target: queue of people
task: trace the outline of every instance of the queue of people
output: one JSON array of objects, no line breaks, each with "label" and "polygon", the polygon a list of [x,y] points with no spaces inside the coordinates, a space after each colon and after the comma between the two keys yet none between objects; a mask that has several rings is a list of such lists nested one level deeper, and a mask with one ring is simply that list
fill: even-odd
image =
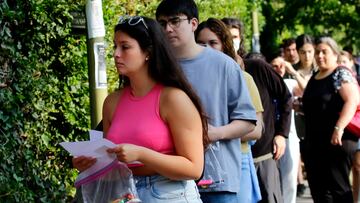
[{"label": "queue of people", "polygon": [[[247,71],[242,70],[250,94],[251,100],[255,108],[257,117],[257,124],[254,131],[246,135],[241,137],[241,157],[242,161],[241,166],[240,187],[239,198],[238,202],[258,202],[261,198],[260,189],[252,154],[251,147],[257,139],[258,139],[262,136],[263,128],[263,111],[264,111],[258,89],[251,75],[246,72]],[[240,64],[244,64],[242,60],[236,53],[234,48],[231,34],[225,24],[221,20],[210,18],[200,24],[195,32],[195,36],[197,43],[207,46],[222,52],[229,56]]]},{"label": "queue of people", "polygon": [[[285,40],[283,46],[284,54],[279,54],[270,62],[246,53],[244,45],[244,27],[242,22],[237,18],[208,19],[200,23],[197,5],[193,0],[163,0],[157,7],[156,20],[140,16],[127,16],[120,18],[115,26],[113,55],[121,86],[107,97],[103,106],[102,129],[105,137],[118,145],[106,151],[116,156],[118,160],[127,164],[134,176],[137,191],[141,200],[148,203],[169,202],[239,203],[274,202],[295,203],[299,187],[302,183],[302,159],[305,165],[306,175],[314,202],[354,202],[349,176],[359,139],[347,131],[346,127],[354,114],[360,99],[356,80],[350,69],[356,70],[355,65],[348,68],[338,66],[350,64],[351,58],[340,52],[335,41],[329,37],[322,37],[315,41],[308,35],[302,35],[295,39]],[[95,157],[73,157],[73,165],[80,171],[88,170],[96,161]]]}]

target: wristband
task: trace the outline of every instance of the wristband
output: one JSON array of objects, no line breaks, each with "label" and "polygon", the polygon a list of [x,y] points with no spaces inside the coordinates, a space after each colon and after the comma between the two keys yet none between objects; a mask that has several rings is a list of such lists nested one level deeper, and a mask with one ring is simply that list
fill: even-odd
[{"label": "wristband", "polygon": [[334,126],[334,129],[339,132],[343,133],[344,130],[341,128],[337,126]]}]

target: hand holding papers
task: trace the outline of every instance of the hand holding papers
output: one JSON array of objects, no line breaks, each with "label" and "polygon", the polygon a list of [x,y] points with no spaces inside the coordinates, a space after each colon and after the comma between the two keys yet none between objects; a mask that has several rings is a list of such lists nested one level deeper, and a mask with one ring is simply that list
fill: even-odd
[{"label": "hand holding papers", "polygon": [[106,151],[107,149],[115,147],[116,145],[107,139],[101,138],[100,139],[87,141],[71,142],[62,142],[59,144],[71,154],[71,155],[76,156],[82,156],[95,157],[108,156],[108,154]]},{"label": "hand holding papers", "polygon": [[[126,197],[126,202],[130,202],[130,195],[131,197],[131,202],[140,202],[137,193],[131,170],[127,166],[127,165],[118,161],[116,155],[112,153],[108,153],[106,150],[117,146],[109,140],[103,138],[103,132],[91,130],[90,133],[90,141],[68,142],[63,142],[59,144],[73,156],[79,156],[92,157],[96,158],[96,162],[90,167],[80,173],[75,180],[75,187],[79,188],[84,202],[109,202],[119,197]],[[93,192],[95,191],[101,191],[99,192]]]},{"label": "hand holding papers", "polygon": [[92,166],[84,171],[81,172],[77,178],[77,182],[78,181],[85,178],[106,166],[112,163],[116,159],[116,155],[107,153],[106,149],[112,148],[117,145],[112,142],[103,138],[103,133],[100,131],[96,131],[92,130],[89,132],[90,136],[90,141],[66,142],[62,142],[59,144],[73,156],[80,156],[93,157],[97,159],[96,163]]},{"label": "hand holding papers", "polygon": [[75,156],[83,156],[96,157],[100,157],[108,154],[106,151],[106,149],[115,147],[116,145],[110,141],[106,139],[103,138],[103,132],[99,131],[91,130],[89,132],[90,137],[90,141],[67,142],[61,142],[60,145],[72,155]]}]

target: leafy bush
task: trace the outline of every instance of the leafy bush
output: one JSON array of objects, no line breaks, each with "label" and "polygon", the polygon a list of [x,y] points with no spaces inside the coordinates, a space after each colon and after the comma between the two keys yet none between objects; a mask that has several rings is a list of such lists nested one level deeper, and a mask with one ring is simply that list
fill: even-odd
[{"label": "leafy bush", "polygon": [[[71,25],[72,20],[71,11],[84,11],[85,1],[67,0],[0,0],[0,7],[0,137],[0,202],[70,202],[74,195],[75,190],[73,186],[77,173],[71,166],[71,157],[57,143],[64,141],[87,140],[87,132],[90,128],[90,115],[86,36],[72,34]],[[107,67],[109,87],[109,91],[113,91],[117,86],[117,75],[112,57],[112,48],[113,28],[119,16],[126,14],[154,17],[155,10],[160,0],[135,0],[131,1],[123,0],[102,0],[106,34],[105,39],[107,46]],[[201,20],[212,16],[211,1],[207,0],[199,5]],[[238,3],[246,1],[222,1],[224,8],[234,7],[235,11],[231,16],[241,15],[238,12],[247,10]],[[226,8],[218,11],[215,17],[227,14]]]},{"label": "leafy bush", "polygon": [[89,106],[86,52],[86,41],[85,36],[75,36],[70,34],[72,17],[69,13],[71,9],[75,9],[80,5],[64,0],[33,1],[17,0],[15,1],[2,1],[0,5],[0,12],[2,17],[0,21],[0,34],[1,42],[0,61],[2,65],[0,82],[1,86],[0,93],[0,135],[1,147],[0,202],[64,202],[70,199],[74,192],[72,185],[76,174],[71,168],[69,155],[59,147],[58,143],[64,140],[72,140],[83,139],[86,135],[89,128]]}]

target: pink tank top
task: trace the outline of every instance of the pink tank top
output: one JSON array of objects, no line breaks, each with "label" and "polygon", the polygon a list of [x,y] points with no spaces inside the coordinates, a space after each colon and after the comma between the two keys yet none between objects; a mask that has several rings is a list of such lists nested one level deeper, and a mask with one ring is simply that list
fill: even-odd
[{"label": "pink tank top", "polygon": [[107,138],[116,144],[126,143],[133,144],[145,147],[164,154],[174,154],[174,146],[171,134],[167,124],[162,119],[159,112],[160,96],[163,86],[158,84],[157,83],[148,94],[142,97],[136,97],[131,94],[130,87],[124,88],[123,93],[120,98],[115,111],[107,136]]}]

